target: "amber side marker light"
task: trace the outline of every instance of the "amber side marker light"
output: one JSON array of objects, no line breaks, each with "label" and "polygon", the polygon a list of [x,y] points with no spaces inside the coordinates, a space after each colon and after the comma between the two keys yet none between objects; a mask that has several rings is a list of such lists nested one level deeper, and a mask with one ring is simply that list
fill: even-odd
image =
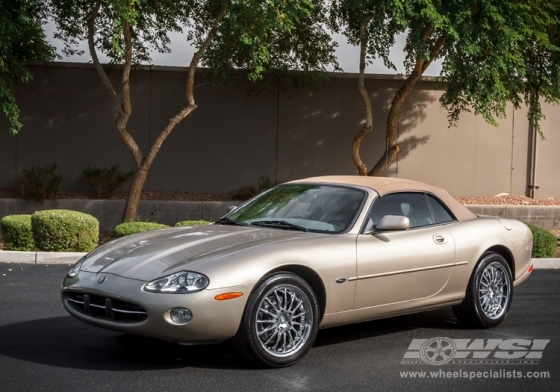
[{"label": "amber side marker light", "polygon": [[230,293],[226,293],[215,296],[215,300],[216,300],[220,301],[233,299],[241,297],[244,294],[240,292],[232,292]]}]

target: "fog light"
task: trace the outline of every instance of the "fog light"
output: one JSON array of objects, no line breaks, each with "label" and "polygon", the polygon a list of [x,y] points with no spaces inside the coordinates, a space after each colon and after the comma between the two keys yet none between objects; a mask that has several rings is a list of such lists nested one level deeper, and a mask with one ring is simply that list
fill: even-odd
[{"label": "fog light", "polygon": [[192,315],[191,311],[185,308],[176,308],[172,310],[171,309],[170,316],[172,321],[178,324],[185,324],[192,320]]}]

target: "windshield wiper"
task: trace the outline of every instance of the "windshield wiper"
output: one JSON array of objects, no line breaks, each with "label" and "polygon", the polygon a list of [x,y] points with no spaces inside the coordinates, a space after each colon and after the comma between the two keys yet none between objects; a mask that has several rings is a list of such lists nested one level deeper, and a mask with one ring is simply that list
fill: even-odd
[{"label": "windshield wiper", "polygon": [[251,225],[266,227],[278,228],[282,229],[295,230],[307,232],[310,231],[306,228],[283,220],[264,220],[260,221],[255,221],[251,222]]},{"label": "windshield wiper", "polygon": [[242,226],[246,226],[246,224],[240,223],[229,218],[225,217],[223,217],[214,222],[215,224],[234,225]]}]

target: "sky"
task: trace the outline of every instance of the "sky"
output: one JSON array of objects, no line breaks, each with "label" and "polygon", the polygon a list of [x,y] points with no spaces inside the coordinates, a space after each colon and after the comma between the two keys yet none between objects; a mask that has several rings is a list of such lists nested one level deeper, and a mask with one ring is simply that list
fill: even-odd
[{"label": "sky", "polygon": [[[187,41],[185,33],[170,33],[169,35],[171,42],[170,46],[171,52],[165,53],[153,52],[151,56],[153,65],[167,66],[188,66],[195,49]],[[390,57],[398,70],[388,69],[383,63],[379,58],[366,67],[366,73],[373,74],[404,74],[404,47],[406,35],[401,33],[396,39],[396,43],[391,50]],[[343,35],[337,34],[332,35],[339,45],[336,51],[339,65],[345,73],[358,73],[359,51],[359,47],[348,44],[346,39]],[[61,49],[63,46],[61,42],[53,37],[55,27],[54,23],[50,23],[45,26],[46,33],[49,40],[58,48],[58,52],[64,57],[61,61],[72,62],[80,62],[84,63],[91,62],[91,58],[87,49],[87,44],[85,41],[81,43],[79,49],[86,51],[83,55],[63,56]],[[440,74],[442,60],[437,60],[424,73],[425,76],[436,76]],[[98,53],[99,59],[103,64],[109,61],[102,53]]]}]

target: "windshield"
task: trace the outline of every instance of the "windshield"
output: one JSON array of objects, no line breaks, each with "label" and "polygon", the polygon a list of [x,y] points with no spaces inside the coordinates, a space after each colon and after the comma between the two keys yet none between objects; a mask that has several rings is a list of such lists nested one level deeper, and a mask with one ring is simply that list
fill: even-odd
[{"label": "windshield", "polygon": [[290,230],[317,232],[339,233],[347,230],[353,222],[366,195],[364,191],[347,187],[337,186],[302,184],[289,184],[276,187],[256,197],[217,222],[224,224],[233,224],[250,225]]}]

